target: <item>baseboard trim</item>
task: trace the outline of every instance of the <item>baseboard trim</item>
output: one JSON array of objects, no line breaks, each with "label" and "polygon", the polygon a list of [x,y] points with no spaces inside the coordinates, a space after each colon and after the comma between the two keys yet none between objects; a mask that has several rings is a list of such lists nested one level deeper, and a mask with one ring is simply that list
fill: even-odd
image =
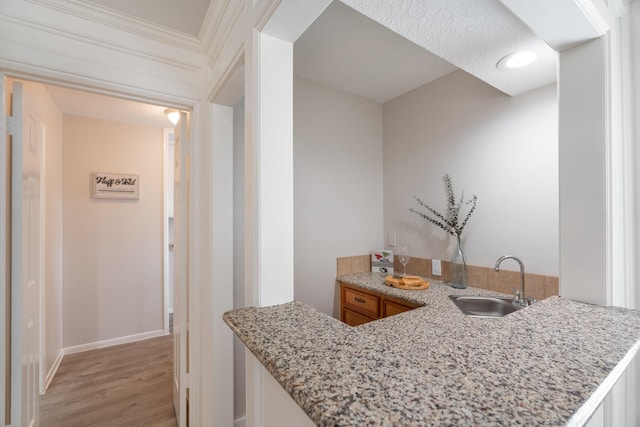
[{"label": "baseboard trim", "polygon": [[45,377],[44,391],[43,395],[47,391],[56,373],[64,356],[64,349],[61,349],[58,354],[51,367]]},{"label": "baseboard trim", "polygon": [[234,421],[234,427],[246,427],[246,416],[244,416],[235,420]]},{"label": "baseboard trim", "polygon": [[143,340],[166,335],[165,334],[164,330],[156,330],[143,333],[131,335],[105,340],[84,344],[68,347],[63,349],[65,355],[73,354],[87,351],[97,349],[109,347]]}]

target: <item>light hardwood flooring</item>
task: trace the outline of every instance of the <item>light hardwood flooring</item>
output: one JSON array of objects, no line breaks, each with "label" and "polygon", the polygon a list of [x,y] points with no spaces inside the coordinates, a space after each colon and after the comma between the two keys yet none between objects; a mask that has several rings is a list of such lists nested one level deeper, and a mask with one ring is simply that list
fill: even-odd
[{"label": "light hardwood flooring", "polygon": [[172,400],[173,336],[169,335],[142,341],[65,356],[46,394],[40,398],[40,427],[87,427],[91,426],[120,427],[146,426],[177,427]]}]

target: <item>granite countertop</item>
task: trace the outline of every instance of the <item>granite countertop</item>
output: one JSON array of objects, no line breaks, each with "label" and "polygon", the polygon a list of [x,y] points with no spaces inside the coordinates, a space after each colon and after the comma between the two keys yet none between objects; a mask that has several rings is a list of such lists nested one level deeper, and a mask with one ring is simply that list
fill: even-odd
[{"label": "granite countertop", "polygon": [[458,290],[432,280],[428,290],[408,291],[387,287],[382,276],[375,273],[360,273],[337,278],[341,281],[424,305],[417,309],[356,327],[351,327],[300,302],[294,302],[266,308],[241,308],[226,313],[223,318],[240,339],[318,426],[330,426],[531,425],[562,425],[583,422],[595,409],[600,399],[588,398],[606,392],[601,385],[623,359],[627,360],[640,348],[640,311],[584,304],[557,297],[551,297],[502,318],[481,318],[464,316],[447,296],[453,294],[497,294],[489,291],[472,288]]}]

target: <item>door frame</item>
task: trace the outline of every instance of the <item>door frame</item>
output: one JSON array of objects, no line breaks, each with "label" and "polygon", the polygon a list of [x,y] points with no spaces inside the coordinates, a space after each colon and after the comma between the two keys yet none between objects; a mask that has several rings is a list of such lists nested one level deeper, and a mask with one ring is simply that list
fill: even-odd
[{"label": "door frame", "polygon": [[[155,105],[165,105],[169,107],[191,112],[190,126],[192,130],[190,144],[197,143],[193,129],[199,127],[198,115],[192,113],[199,109],[200,100],[155,93],[152,98],[148,91],[140,90],[136,92],[136,86],[105,85],[103,81],[91,78],[78,78],[71,75],[68,80],[60,79],[50,70],[39,68],[34,72],[27,73],[17,70],[5,68],[0,68],[0,78],[21,80],[60,86],[113,97],[122,98]],[[0,255],[5,255],[2,259],[6,257],[5,247],[2,243],[7,238],[5,230],[7,224],[6,211],[6,177],[0,173],[0,198],[0,210],[0,248]],[[4,372],[6,360],[4,356],[4,351],[0,351],[0,371],[3,389],[6,374],[13,375],[16,367],[12,364],[10,373]],[[11,340],[11,336],[6,336],[3,328],[0,328],[0,343],[4,349],[7,342]],[[3,275],[0,279],[1,301],[4,301],[4,296],[7,289],[6,281]],[[0,422],[4,422],[6,411],[3,398],[0,404]],[[193,210],[197,210],[200,197],[190,197]],[[6,135],[6,123],[3,117],[0,121],[0,131]],[[7,161],[5,151],[0,149],[0,162]],[[0,110],[4,114],[4,90],[0,90],[3,104]],[[198,268],[201,264],[190,262],[188,268]],[[199,366],[190,364],[194,373],[198,374]],[[0,303],[0,315],[5,315],[5,308]],[[168,330],[168,314],[163,324]],[[193,411],[197,405],[190,405],[189,414]],[[198,302],[189,301],[190,306]],[[190,347],[194,344],[193,339],[190,343]],[[8,427],[14,426],[12,422]],[[163,313],[168,312],[164,308]],[[163,208],[163,217],[165,213]]]},{"label": "door frame", "polygon": [[171,205],[174,199],[169,197],[169,191],[173,191],[173,180],[169,168],[173,168],[173,164],[168,164],[170,151],[173,145],[169,140],[169,134],[175,132],[166,127],[163,131],[163,226],[163,326],[165,335],[170,333],[170,314],[173,308],[169,300],[169,295],[173,284],[171,278],[171,272],[169,271],[171,247],[168,247],[174,243],[170,240],[169,225],[170,213],[174,213]]},{"label": "door frame", "polygon": [[[188,267],[183,271],[177,270],[176,266],[189,265],[189,256],[191,245],[190,227],[192,223],[190,216],[190,148],[190,114],[182,111],[174,135],[174,146],[179,148],[175,153],[174,164],[174,213],[175,221],[174,226],[180,226],[174,237],[178,251],[177,258],[174,254],[174,284],[178,285],[175,290],[174,299],[174,336],[173,373],[172,377],[173,389],[173,400],[178,426],[185,427],[191,418],[187,415],[189,392],[191,385],[189,379],[189,368],[193,366],[191,362],[193,358],[188,337],[193,335],[190,324],[192,301],[189,290],[191,281]],[[179,147],[175,142],[179,140]]]},{"label": "door frame", "polygon": [[[0,71],[0,136],[2,139],[2,147],[0,150],[0,165],[2,165],[0,176],[0,260],[6,264],[7,233],[6,235],[7,219],[6,213],[7,205],[7,160],[7,124],[4,118],[6,114],[6,99],[7,95],[6,86],[7,78],[4,72]],[[6,356],[8,340],[9,336],[6,333],[5,321],[7,314],[7,306],[10,302],[6,300],[7,293],[6,272],[0,275],[0,319],[2,319],[2,327],[0,327],[0,389],[3,395],[0,399],[0,422],[4,426],[6,413],[4,392],[6,387]]]},{"label": "door frame", "polygon": [[[44,282],[45,281],[46,245],[46,226],[45,215],[40,215],[40,245],[38,253],[38,257],[40,265],[39,278],[39,356],[39,376],[38,380],[39,386],[39,395],[45,394],[46,389],[46,375],[45,368],[44,351],[46,343],[46,337],[45,304],[46,298]],[[46,125],[40,122],[37,130],[39,139],[40,159],[39,171],[40,175],[40,206],[41,212],[46,212],[46,182],[45,178],[46,168]]]}]

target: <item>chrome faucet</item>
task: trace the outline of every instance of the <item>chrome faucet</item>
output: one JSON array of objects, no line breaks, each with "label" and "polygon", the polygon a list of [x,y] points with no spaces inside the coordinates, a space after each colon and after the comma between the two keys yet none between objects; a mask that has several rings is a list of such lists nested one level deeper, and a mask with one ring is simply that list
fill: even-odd
[{"label": "chrome faucet", "polygon": [[512,259],[519,263],[520,269],[520,291],[515,290],[515,296],[513,302],[520,305],[524,307],[528,306],[534,300],[525,297],[525,270],[523,262],[518,258],[510,255],[506,255],[499,258],[496,262],[494,270],[498,273],[500,271],[499,267],[502,262],[507,259]]}]

